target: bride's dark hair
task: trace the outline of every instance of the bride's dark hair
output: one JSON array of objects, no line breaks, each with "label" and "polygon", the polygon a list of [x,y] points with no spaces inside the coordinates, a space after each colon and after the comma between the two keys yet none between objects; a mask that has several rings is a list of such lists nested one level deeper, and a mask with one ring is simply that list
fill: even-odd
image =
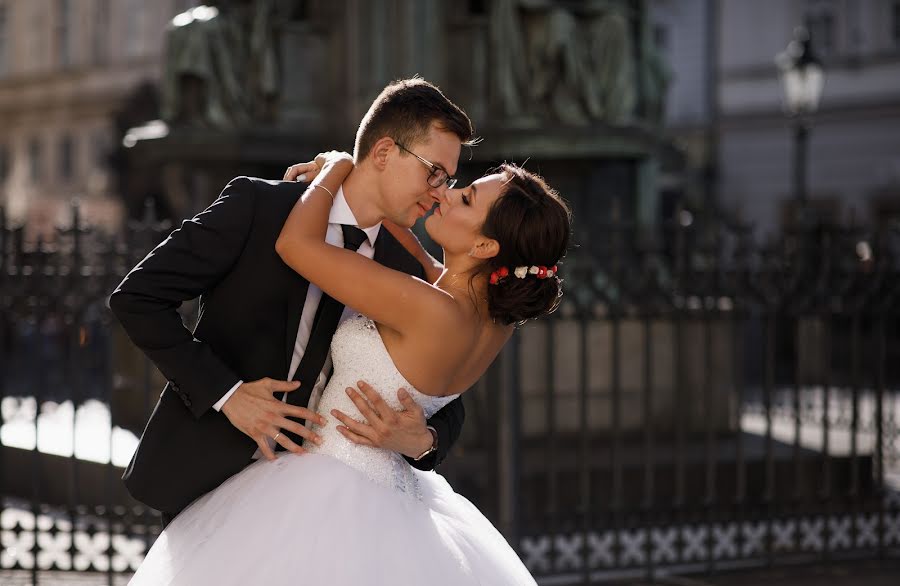
[{"label": "bride's dark hair", "polygon": [[497,170],[507,177],[503,192],[492,205],[482,227],[482,234],[499,242],[499,254],[485,262],[484,270],[487,274],[506,266],[510,274],[496,283],[488,286],[487,300],[490,317],[496,321],[505,324],[519,323],[548,314],[558,306],[562,294],[561,279],[556,276],[540,279],[530,274],[521,279],[512,274],[516,267],[544,266],[550,268],[557,264],[564,256],[568,247],[571,229],[571,212],[565,201],[539,176],[513,164],[504,164]]}]

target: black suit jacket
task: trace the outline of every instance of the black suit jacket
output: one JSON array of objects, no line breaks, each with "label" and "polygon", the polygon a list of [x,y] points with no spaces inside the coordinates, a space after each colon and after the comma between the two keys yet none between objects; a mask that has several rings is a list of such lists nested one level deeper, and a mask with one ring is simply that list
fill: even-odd
[{"label": "black suit jacket", "polygon": [[[134,343],[153,361],[168,381],[143,433],[137,449],[123,477],[128,490],[138,500],[171,516],[249,464],[257,446],[251,439],[232,426],[225,416],[211,408],[238,380],[252,381],[265,377],[286,380],[309,282],[285,265],[275,251],[275,243],[284,222],[305,187],[300,184],[239,177],[231,181],[211,206],[176,229],[127,275],[110,297],[110,307]],[[428,420],[439,434],[438,452],[412,465],[426,471],[441,462],[460,433],[464,417],[462,402],[457,398]],[[423,276],[422,267],[384,228],[376,243],[376,261],[407,273]],[[200,318],[193,333],[185,328],[177,311],[182,302],[200,296]],[[307,403],[313,381],[305,381],[295,393],[306,394],[301,404]]]}]

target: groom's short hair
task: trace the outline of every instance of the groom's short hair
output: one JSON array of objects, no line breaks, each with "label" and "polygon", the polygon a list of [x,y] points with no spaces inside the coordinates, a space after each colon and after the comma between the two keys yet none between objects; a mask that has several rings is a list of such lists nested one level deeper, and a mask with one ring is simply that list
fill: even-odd
[{"label": "groom's short hair", "polygon": [[425,139],[432,123],[437,123],[441,128],[458,136],[462,144],[474,144],[474,129],[471,121],[464,111],[446,97],[437,87],[421,78],[396,80],[385,88],[374,101],[359,125],[354,146],[354,159],[359,161],[367,157],[375,143],[381,138],[387,136],[407,147]]}]

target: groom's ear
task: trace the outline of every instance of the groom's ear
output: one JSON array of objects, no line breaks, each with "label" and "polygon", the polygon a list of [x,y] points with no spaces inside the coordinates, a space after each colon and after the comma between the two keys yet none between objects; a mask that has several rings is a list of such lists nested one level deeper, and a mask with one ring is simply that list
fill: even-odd
[{"label": "groom's ear", "polygon": [[386,168],[395,143],[394,140],[389,137],[383,137],[377,140],[370,151],[369,156],[374,166],[380,171],[384,171]]}]

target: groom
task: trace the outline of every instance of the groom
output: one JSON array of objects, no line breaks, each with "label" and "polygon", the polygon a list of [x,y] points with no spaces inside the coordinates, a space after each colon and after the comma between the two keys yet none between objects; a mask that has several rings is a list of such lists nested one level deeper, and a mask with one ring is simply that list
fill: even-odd
[{"label": "groom", "polygon": [[[110,297],[110,307],[134,343],[144,351],[168,380],[123,478],[132,496],[171,518],[199,496],[210,491],[258,457],[273,458],[276,446],[301,454],[301,441],[319,441],[318,436],[292,418],[336,426],[313,411],[330,373],[329,346],[337,324],[352,313],[286,266],[274,250],[281,227],[305,187],[301,184],[240,177],[231,181],[212,205],[174,231],[126,276]],[[359,125],[353,154],[357,165],[335,198],[326,239],[398,270],[424,278],[423,268],[380,223],[386,219],[408,228],[442,195],[456,170],[461,145],[473,139],[473,127],[467,115],[434,86],[420,78],[393,82],[378,96]],[[365,396],[352,395],[367,421],[359,424],[341,413],[342,433],[354,441],[400,452],[415,467],[427,471],[441,462],[461,431],[465,410],[457,398],[428,420],[409,396],[401,393],[402,411],[392,411],[369,387],[360,385]],[[193,333],[185,328],[177,311],[182,302],[201,296],[200,318]],[[385,136],[409,150],[389,154],[372,146]]]}]

